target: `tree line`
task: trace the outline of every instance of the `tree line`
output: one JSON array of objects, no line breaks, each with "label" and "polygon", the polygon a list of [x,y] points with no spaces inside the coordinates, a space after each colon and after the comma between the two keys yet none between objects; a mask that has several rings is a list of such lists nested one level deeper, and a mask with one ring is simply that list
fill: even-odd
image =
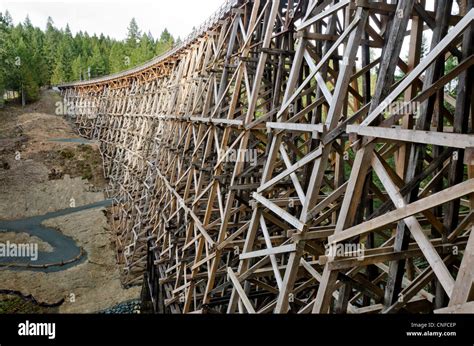
[{"label": "tree line", "polygon": [[52,17],[48,18],[45,30],[33,26],[28,16],[23,23],[14,25],[11,15],[7,11],[0,15],[0,106],[3,101],[4,90],[18,91],[24,98],[28,102],[38,99],[40,87],[78,80],[84,80],[122,71],[148,61],[157,55],[163,54],[177,42],[166,28],[156,40],[150,33],[142,33],[134,17],[130,22],[126,39],[122,40],[116,40],[102,34],[90,36],[87,32],[79,32],[73,36],[68,24],[65,29],[56,29]]}]

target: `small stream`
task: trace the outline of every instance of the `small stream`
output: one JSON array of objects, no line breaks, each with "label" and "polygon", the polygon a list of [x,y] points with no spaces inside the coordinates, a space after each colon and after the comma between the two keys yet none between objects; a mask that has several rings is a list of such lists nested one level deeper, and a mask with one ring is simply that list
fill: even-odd
[{"label": "small stream", "polygon": [[[0,257],[0,269],[17,270],[24,270],[44,272],[55,272],[65,270],[81,263],[87,258],[87,254],[80,248],[72,238],[63,234],[58,230],[44,226],[42,222],[46,220],[90,209],[104,207],[108,206],[112,204],[112,200],[105,200],[90,204],[73,208],[68,208],[38,216],[34,216],[26,218],[15,220],[0,221],[0,232],[11,232],[26,233],[32,236],[35,236],[46,242],[53,248],[52,252],[44,252],[38,251],[38,257],[34,261],[28,257]],[[17,265],[7,266],[11,264]],[[48,265],[53,263],[55,265]]]},{"label": "small stream", "polygon": [[60,138],[56,139],[49,139],[50,142],[60,142],[67,143],[86,144],[90,145],[93,144],[98,144],[98,141],[90,140],[83,138]]}]

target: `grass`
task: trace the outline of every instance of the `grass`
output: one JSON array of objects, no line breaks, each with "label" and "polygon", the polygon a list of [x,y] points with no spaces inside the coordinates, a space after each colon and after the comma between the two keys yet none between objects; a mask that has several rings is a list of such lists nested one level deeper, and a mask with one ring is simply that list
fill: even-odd
[{"label": "grass", "polygon": [[45,307],[40,306],[30,301],[24,299],[20,297],[13,295],[0,295],[0,314],[34,314],[53,313],[57,313],[57,308]]},{"label": "grass", "polygon": [[73,159],[75,156],[75,154],[73,150],[69,149],[65,149],[60,151],[61,157],[65,159]]}]

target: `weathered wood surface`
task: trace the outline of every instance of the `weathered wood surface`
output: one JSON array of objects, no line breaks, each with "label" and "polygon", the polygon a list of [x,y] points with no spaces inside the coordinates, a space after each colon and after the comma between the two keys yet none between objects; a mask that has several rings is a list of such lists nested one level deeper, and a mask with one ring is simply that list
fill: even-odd
[{"label": "weathered wood surface", "polygon": [[[435,8],[425,7],[425,1],[281,0],[227,0],[221,9],[178,47],[140,67],[111,76],[59,86],[80,134],[100,141],[105,176],[110,179],[118,260],[124,285],[141,284],[144,274],[156,312],[187,313],[195,312],[246,313],[390,313],[413,310],[413,306],[431,306],[431,310],[457,312],[471,311],[474,289],[472,280],[474,183],[472,78],[473,62],[472,24],[474,17],[473,0],[455,1],[459,11],[453,10],[453,0],[437,0]],[[454,55],[458,66],[446,71],[445,61]],[[422,54],[422,32],[431,37]],[[407,41],[408,57],[403,50],[402,39]]]}]

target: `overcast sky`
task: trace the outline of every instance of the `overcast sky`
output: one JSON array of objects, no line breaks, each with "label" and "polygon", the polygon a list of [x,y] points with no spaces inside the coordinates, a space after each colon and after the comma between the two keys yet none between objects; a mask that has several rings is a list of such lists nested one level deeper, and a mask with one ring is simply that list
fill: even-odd
[{"label": "overcast sky", "polygon": [[87,31],[90,35],[103,33],[107,36],[121,40],[125,38],[128,25],[132,17],[136,19],[140,29],[147,34],[149,30],[156,39],[166,27],[173,36],[184,38],[191,32],[193,27],[197,27],[215,12],[223,2],[223,0],[83,0],[0,0],[0,12],[9,11],[15,23],[23,22],[28,14],[34,26],[38,26],[44,30],[48,16],[52,17],[56,27],[64,28],[68,22],[73,34],[79,31]]}]

